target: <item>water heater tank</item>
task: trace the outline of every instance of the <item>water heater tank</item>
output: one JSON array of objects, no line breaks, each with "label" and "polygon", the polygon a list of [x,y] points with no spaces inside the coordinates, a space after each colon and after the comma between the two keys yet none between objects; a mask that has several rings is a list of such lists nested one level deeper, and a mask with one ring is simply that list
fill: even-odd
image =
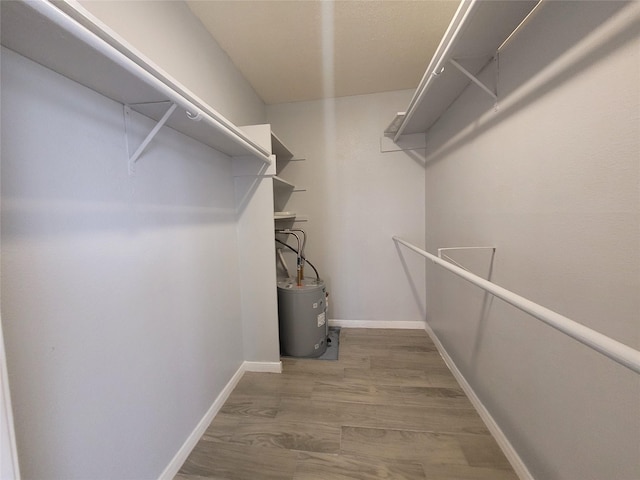
[{"label": "water heater tank", "polygon": [[306,278],[301,286],[297,286],[295,279],[287,279],[277,283],[278,296],[279,330],[281,353],[286,356],[301,357],[315,357],[320,356],[326,351],[328,330],[326,318],[326,290],[324,281]]}]

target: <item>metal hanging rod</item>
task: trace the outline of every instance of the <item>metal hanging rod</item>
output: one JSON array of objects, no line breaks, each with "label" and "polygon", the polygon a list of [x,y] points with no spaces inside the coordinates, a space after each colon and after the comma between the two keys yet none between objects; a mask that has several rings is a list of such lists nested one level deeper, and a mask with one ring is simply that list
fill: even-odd
[{"label": "metal hanging rod", "polygon": [[426,258],[449,271],[534,317],[583,344],[637,373],[640,373],[640,352],[626,345],[536,303],[454,265],[407,242],[394,235],[393,240]]}]

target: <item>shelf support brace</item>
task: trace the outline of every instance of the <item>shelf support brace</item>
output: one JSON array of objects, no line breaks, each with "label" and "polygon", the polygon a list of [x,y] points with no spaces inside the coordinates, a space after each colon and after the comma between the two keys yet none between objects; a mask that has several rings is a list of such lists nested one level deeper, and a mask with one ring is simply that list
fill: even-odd
[{"label": "shelf support brace", "polygon": [[448,61],[462,73],[489,95],[497,102],[497,94],[489,88],[476,77],[467,70],[459,63],[455,59],[451,59]]},{"label": "shelf support brace", "polygon": [[[464,270],[469,272],[471,271],[453,259],[443,252],[453,250],[491,250],[491,268],[493,268],[492,265],[496,250],[496,247],[488,246],[487,247],[481,246],[474,246],[470,247],[452,247],[438,248],[438,258],[446,260]],[[488,275],[491,276],[491,274]]]},{"label": "shelf support brace", "polygon": [[[171,105],[162,117],[142,142],[135,152],[129,157],[128,161],[129,173],[132,174],[135,170],[135,164],[145,149],[166,122],[177,107],[177,103],[171,103]],[[128,125],[131,109],[129,105],[124,105],[125,113],[125,120]],[[127,153],[129,156],[128,139],[127,139]],[[128,129],[124,129],[126,134]]]}]

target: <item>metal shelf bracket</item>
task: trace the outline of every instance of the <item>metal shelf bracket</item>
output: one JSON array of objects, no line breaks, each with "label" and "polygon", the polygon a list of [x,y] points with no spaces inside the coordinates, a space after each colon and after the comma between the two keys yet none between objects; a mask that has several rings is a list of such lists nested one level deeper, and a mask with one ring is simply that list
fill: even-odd
[{"label": "metal shelf bracket", "polygon": [[166,122],[177,107],[177,104],[172,102],[169,108],[131,156],[129,153],[129,147],[128,134],[130,119],[131,108],[130,105],[124,105],[125,127],[125,136],[127,152],[129,175],[135,173],[135,164],[144,151],[145,149]]},{"label": "metal shelf bracket", "polygon": [[449,59],[449,63],[458,69],[462,73],[489,95],[497,102],[497,93],[488,87],[483,83],[475,76],[467,70],[459,63],[453,59]]}]

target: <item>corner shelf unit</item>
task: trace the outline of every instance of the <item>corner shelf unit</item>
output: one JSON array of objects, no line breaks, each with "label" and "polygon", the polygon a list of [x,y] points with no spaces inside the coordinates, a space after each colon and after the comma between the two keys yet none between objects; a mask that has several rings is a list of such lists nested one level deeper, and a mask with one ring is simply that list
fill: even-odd
[{"label": "corner shelf unit", "polygon": [[219,151],[232,157],[255,157],[266,164],[270,164],[270,152],[250,138],[237,127],[139,52],[76,2],[72,0],[66,0],[53,3],[42,0],[32,1],[1,2],[1,33],[2,45],[105,96],[157,121],[157,125],[144,143],[143,148],[162,125],[166,125]]},{"label": "corner shelf unit", "polygon": [[496,100],[498,92],[479,81],[476,77],[495,57],[498,50],[519,27],[539,2],[530,0],[514,1],[497,1],[463,0],[455,14],[424,75],[405,113],[399,113],[384,134],[392,135],[395,142],[403,135],[426,132],[441,116],[459,96],[472,81]]},{"label": "corner shelf unit", "polygon": [[272,151],[276,158],[276,174],[273,178],[273,184],[274,206],[275,210],[274,217],[278,227],[284,227],[285,224],[290,225],[298,222],[307,221],[306,217],[298,215],[294,212],[284,211],[288,200],[292,193],[306,191],[306,189],[297,186],[284,179],[280,175],[284,167],[291,161],[304,160],[295,158],[293,154],[285,144],[272,132],[271,137]]}]

